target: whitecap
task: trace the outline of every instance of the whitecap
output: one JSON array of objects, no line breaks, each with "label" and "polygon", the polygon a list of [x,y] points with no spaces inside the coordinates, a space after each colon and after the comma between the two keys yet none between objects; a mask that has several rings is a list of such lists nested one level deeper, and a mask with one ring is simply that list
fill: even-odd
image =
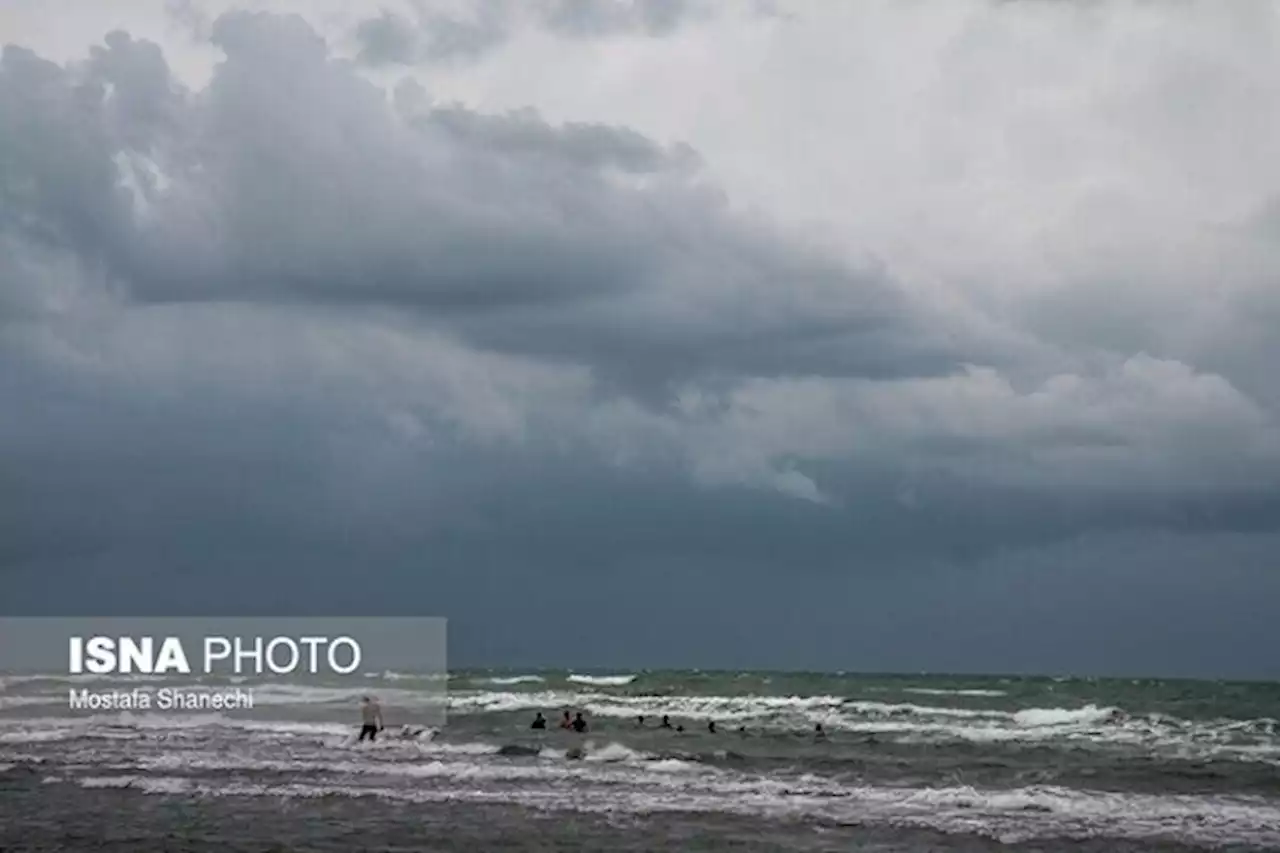
[{"label": "whitecap", "polygon": [[636,674],[614,675],[597,676],[577,674],[569,674],[565,680],[569,682],[597,686],[624,686],[630,684],[638,677]]}]

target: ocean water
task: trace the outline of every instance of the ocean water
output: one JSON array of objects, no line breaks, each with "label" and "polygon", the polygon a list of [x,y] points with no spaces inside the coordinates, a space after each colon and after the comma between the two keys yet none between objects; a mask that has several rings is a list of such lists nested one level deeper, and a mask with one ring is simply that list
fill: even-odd
[{"label": "ocean water", "polygon": [[[557,844],[557,826],[598,833],[584,848],[674,849],[684,824],[697,828],[702,848],[733,836],[736,849],[1079,849],[1280,849],[1280,683],[767,673],[633,672],[587,673],[484,671],[451,672],[444,701],[439,678],[372,672],[358,682],[257,684],[253,710],[222,713],[135,711],[68,712],[68,689],[84,687],[158,690],[164,680],[98,681],[26,676],[0,679],[0,774],[26,773],[36,787],[25,808],[41,808],[40,788],[73,810],[71,794],[120,789],[158,802],[291,804],[293,815],[345,801],[379,804],[411,819],[449,812],[444,834],[507,826],[502,845],[519,850],[522,825],[538,825],[526,849],[555,849],[584,843],[578,835]],[[376,744],[357,744],[358,697],[367,691],[383,702],[387,728]],[[580,735],[555,728],[565,709],[584,712],[591,730]],[[435,716],[447,700],[447,723],[411,737]],[[534,732],[528,724],[539,710],[552,728]],[[655,728],[664,713],[684,732]],[[355,809],[338,821],[359,821],[369,809]]]}]

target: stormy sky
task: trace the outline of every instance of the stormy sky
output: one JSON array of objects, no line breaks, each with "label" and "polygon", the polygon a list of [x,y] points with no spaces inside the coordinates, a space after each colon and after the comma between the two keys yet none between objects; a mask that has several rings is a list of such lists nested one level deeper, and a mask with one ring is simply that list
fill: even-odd
[{"label": "stormy sky", "polygon": [[379,6],[325,0],[0,2],[0,608],[11,614],[412,614],[448,616],[453,665],[675,666],[1280,677],[1280,135],[1280,13],[1271,2],[698,2],[694,0],[391,0]]}]

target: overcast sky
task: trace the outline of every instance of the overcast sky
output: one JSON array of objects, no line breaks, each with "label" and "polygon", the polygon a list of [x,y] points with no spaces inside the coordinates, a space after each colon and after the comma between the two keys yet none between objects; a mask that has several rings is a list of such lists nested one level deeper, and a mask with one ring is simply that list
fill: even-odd
[{"label": "overcast sky", "polygon": [[449,617],[452,663],[1280,676],[1280,13],[1272,2],[699,2],[695,0],[388,0],[380,7],[337,0],[0,2],[0,606],[9,613],[408,613]]}]

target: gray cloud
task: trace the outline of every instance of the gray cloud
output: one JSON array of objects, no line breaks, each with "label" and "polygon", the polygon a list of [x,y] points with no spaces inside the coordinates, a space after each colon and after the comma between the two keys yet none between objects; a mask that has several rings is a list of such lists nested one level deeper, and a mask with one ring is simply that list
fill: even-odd
[{"label": "gray cloud", "polygon": [[[356,27],[355,36],[360,45],[359,59],[371,65],[396,64],[411,64],[418,60],[420,52],[417,27],[404,17],[385,10],[380,16],[363,21]],[[481,44],[487,46],[482,38]]]},{"label": "gray cloud", "polygon": [[558,0],[549,5],[545,13],[545,20],[552,29],[576,35],[602,35],[620,32],[637,31],[652,35],[665,35],[673,31],[680,23],[702,10],[696,0],[653,0],[641,3],[622,3],[605,0]]},{"label": "gray cloud", "polygon": [[[247,300],[321,301],[353,307],[405,307],[489,347],[593,362],[605,375],[655,388],[700,373],[827,372],[879,376],[949,369],[945,347],[908,314],[908,306],[883,273],[854,271],[727,213],[718,194],[702,185],[697,157],[687,146],[667,150],[628,129],[583,125],[553,128],[531,113],[486,117],[452,105],[399,114],[388,107],[382,92],[327,56],[323,44],[302,20],[233,13],[215,23],[212,38],[228,55],[204,92],[179,93],[155,47],[116,33],[94,56],[84,80],[47,65],[49,95],[29,110],[50,125],[62,117],[48,105],[78,97],[88,98],[87,126],[62,131],[80,151],[32,151],[36,168],[59,172],[34,190],[45,194],[43,227],[73,234],[76,247],[95,246],[95,259],[140,302]],[[124,157],[138,199],[132,203],[115,182],[118,157]],[[96,176],[64,188],[66,166],[73,159]],[[12,60],[18,71],[41,61],[26,55]],[[92,94],[94,87],[111,86],[108,99]]]},{"label": "gray cloud", "polygon": [[635,33],[655,37],[667,36],[683,24],[709,17],[713,8],[699,0],[646,0],[639,2],[612,0],[529,0],[517,4],[507,0],[489,0],[469,5],[466,18],[451,10],[443,10],[427,0],[417,0],[406,13],[384,8],[378,16],[363,20],[354,27],[353,36],[358,46],[357,57],[362,62],[374,66],[428,64],[476,59],[502,44],[523,28],[532,27],[572,38],[597,38]]},{"label": "gray cloud", "polygon": [[[733,204],[698,152],[614,124],[550,123],[531,110],[492,114],[434,100],[412,83],[386,92],[337,59],[303,19],[235,12],[209,24],[209,38],[226,56],[205,85],[184,87],[156,45],[115,32],[78,62],[59,64],[12,45],[0,61],[0,562],[10,608],[76,608],[226,609],[423,608],[453,616],[473,659],[548,662],[523,648],[526,632],[571,613],[600,664],[856,665],[828,648],[890,648],[859,666],[934,667],[1169,669],[1252,672],[1273,664],[1237,649],[1270,630],[1254,605],[1270,589],[1280,514],[1280,427],[1266,390],[1268,337],[1189,346],[1171,332],[1171,315],[1109,297],[1104,285],[1024,300],[1008,311],[928,301],[888,263],[861,262]],[[1205,618],[1231,629],[1212,651],[1189,650],[1144,603],[1183,615],[1220,570],[1240,586]],[[567,5],[581,33],[625,25]],[[658,34],[675,17],[625,23]],[[1262,257],[1256,235],[1229,259]],[[385,32],[380,43],[384,60],[401,49]],[[1123,252],[1102,272],[1125,275]],[[1093,615],[1100,627],[1070,650]],[[1049,640],[1020,642],[1041,623]]]},{"label": "gray cloud", "polygon": [[507,0],[484,0],[471,8],[474,18],[469,20],[434,11],[424,4],[417,4],[413,17],[384,9],[379,16],[361,21],[355,28],[353,35],[359,46],[358,60],[371,65],[407,65],[473,59],[496,47],[508,38],[515,9]]}]

